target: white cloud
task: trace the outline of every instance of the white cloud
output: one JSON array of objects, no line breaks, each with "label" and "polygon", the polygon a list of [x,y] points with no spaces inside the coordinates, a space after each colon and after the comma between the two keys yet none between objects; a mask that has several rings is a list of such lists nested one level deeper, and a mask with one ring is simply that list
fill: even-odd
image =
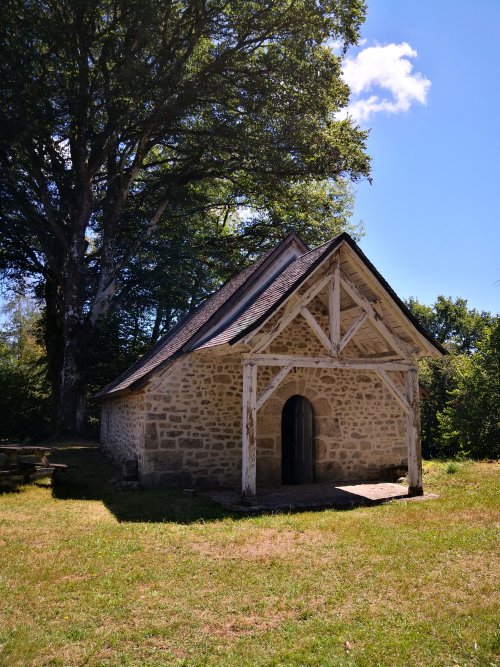
[{"label": "white cloud", "polygon": [[374,113],[385,112],[394,114],[408,111],[413,103],[426,104],[431,81],[418,72],[412,72],[413,66],[409,59],[417,57],[417,52],[407,43],[396,44],[392,43],[384,46],[373,46],[363,49],[353,58],[346,58],[343,67],[344,78],[351,88],[351,103],[343,115],[349,114],[358,122],[367,121]]}]

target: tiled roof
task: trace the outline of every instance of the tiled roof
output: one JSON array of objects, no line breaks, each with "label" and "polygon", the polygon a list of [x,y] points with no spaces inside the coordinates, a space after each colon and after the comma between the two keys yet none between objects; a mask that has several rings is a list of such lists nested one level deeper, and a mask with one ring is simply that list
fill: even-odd
[{"label": "tiled roof", "polygon": [[234,342],[268,316],[270,312],[278,308],[290,293],[295,290],[299,283],[303,282],[315,267],[320,262],[338,245],[338,236],[313,250],[299,257],[285,267],[274,279],[244,310],[234,321],[225,325],[222,331],[211,338],[200,347],[210,347],[225,343]]},{"label": "tiled roof", "polygon": [[291,234],[275,248],[269,251],[262,256],[253,264],[243,270],[227,282],[192,312],[184,318],[171,330],[156,343],[149,352],[131,366],[115,380],[102,389],[95,397],[99,398],[110,395],[128,388],[157,368],[167,363],[187,345],[200,331],[206,325],[212,322],[216,323],[218,315],[222,312],[224,307],[233,297],[237,298],[240,291],[244,292],[247,284],[259,274],[259,269],[281,248],[289,245],[293,241],[306,247],[295,235]]}]

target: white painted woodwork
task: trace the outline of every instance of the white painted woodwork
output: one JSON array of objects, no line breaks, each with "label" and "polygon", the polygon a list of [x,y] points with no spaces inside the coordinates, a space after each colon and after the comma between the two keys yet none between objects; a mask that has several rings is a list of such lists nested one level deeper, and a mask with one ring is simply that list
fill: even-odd
[{"label": "white painted woodwork", "polygon": [[420,435],[419,387],[418,386],[418,372],[417,368],[413,367],[405,373],[405,387],[406,399],[411,409],[407,416],[407,442],[408,464],[409,489],[407,493],[411,496],[422,495],[422,461]]},{"label": "white painted woodwork", "polygon": [[402,361],[388,361],[381,359],[342,358],[322,357],[311,357],[269,353],[267,354],[250,354],[242,354],[242,361],[243,365],[274,366],[286,366],[290,365],[298,367],[338,368],[358,370],[375,370],[398,371],[407,370],[414,367],[410,362]]},{"label": "white painted woodwork", "polygon": [[388,343],[405,358],[410,359],[414,357],[416,350],[404,341],[392,331],[390,327],[386,324],[383,318],[373,307],[370,302],[349,279],[342,272],[341,277],[341,282],[343,287],[348,293],[367,313],[372,324]]},{"label": "white painted woodwork", "polygon": [[343,350],[362,325],[368,316],[367,312],[363,311],[354,321],[344,334],[340,342],[339,349],[340,353]]},{"label": "white painted woodwork", "polygon": [[256,442],[257,414],[256,399],[257,377],[257,366],[253,364],[245,364],[243,367],[243,400],[242,431],[242,496],[249,496],[255,495],[256,491]]},{"label": "white painted woodwork", "polygon": [[[373,274],[357,255],[352,250],[348,244],[344,242],[341,245],[344,260],[341,267],[345,275],[348,268],[351,276],[364,280],[374,290],[379,294],[378,301],[383,301],[385,307],[389,308],[394,322],[399,322],[402,329],[406,331],[411,337],[419,342],[420,350],[418,350],[419,356],[430,356],[436,358],[443,356],[408,319],[402,312],[399,306],[395,304],[393,295],[388,292],[382,283],[377,280]],[[394,330],[394,324],[389,325]],[[355,283],[359,284],[357,278]],[[374,282],[376,279],[376,287]]]},{"label": "white painted woodwork", "polygon": [[343,314],[348,313],[354,310],[359,310],[360,308],[359,304],[355,303],[340,309],[340,313]]},{"label": "white painted woodwork", "polygon": [[383,352],[375,354],[368,354],[362,357],[362,358],[367,359],[375,359],[394,360],[398,360],[401,358],[398,354],[388,351],[384,352]]},{"label": "white painted woodwork", "polygon": [[334,260],[333,269],[333,273],[329,289],[329,312],[330,334],[331,353],[337,357],[340,353],[340,321],[341,317],[340,312],[340,259],[338,253]]},{"label": "white painted woodwork", "polygon": [[289,365],[282,368],[262,391],[259,395],[256,402],[256,406],[257,412],[264,405],[286,376],[292,370],[293,366]]},{"label": "white painted woodwork", "polygon": [[410,413],[412,409],[406,398],[404,394],[398,387],[392,378],[388,374],[385,370],[377,370],[378,374],[391,392],[398,401],[405,411],[406,413]]},{"label": "white painted woodwork", "polygon": [[329,339],[322,329],[317,321],[307,307],[303,307],[300,312],[312,330],[323,345],[326,348],[327,352],[331,353],[331,344]]},{"label": "white painted woodwork", "polygon": [[270,330],[266,336],[261,339],[252,351],[256,353],[262,352],[265,348],[269,346],[272,342],[316,295],[323,289],[330,280],[330,276],[323,274],[303,295],[298,298],[294,306],[280,318]]}]

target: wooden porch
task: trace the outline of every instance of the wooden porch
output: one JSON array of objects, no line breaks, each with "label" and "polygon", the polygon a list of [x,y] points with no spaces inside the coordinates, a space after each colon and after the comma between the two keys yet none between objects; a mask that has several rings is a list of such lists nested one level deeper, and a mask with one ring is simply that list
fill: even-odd
[{"label": "wooden porch", "polygon": [[[406,417],[406,437],[409,489],[398,488],[396,495],[419,496],[423,494],[422,481],[418,368],[419,349],[396,333],[375,305],[381,300],[379,296],[368,298],[352,281],[341,267],[340,255],[338,250],[328,264],[311,278],[311,283],[303,293],[291,295],[279,320],[266,331],[259,329],[250,333],[242,340],[250,346],[250,352],[242,355],[243,376],[242,435],[242,495],[249,503],[256,496],[257,414],[292,370],[298,368],[342,369],[348,372],[366,371],[375,373],[399,405]],[[322,346],[323,356],[301,356],[292,353],[284,354],[271,352],[270,345],[298,315],[303,317]],[[315,297],[320,297],[328,314],[327,324],[322,328],[308,307]],[[258,368],[273,367],[277,370],[270,382],[258,393]],[[359,356],[344,356],[350,342],[355,345]],[[373,342],[369,335],[376,336],[379,346],[368,349]]]}]

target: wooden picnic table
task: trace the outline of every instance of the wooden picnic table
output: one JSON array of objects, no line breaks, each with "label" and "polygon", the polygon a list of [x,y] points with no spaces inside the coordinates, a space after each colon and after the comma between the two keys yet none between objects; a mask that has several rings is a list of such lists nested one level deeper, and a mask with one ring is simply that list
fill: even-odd
[{"label": "wooden picnic table", "polygon": [[16,445],[0,445],[0,478],[14,479],[19,478],[26,482],[45,477],[51,477],[57,469],[64,470],[68,467],[64,464],[56,464],[49,462],[48,458],[53,448],[42,446]]}]

